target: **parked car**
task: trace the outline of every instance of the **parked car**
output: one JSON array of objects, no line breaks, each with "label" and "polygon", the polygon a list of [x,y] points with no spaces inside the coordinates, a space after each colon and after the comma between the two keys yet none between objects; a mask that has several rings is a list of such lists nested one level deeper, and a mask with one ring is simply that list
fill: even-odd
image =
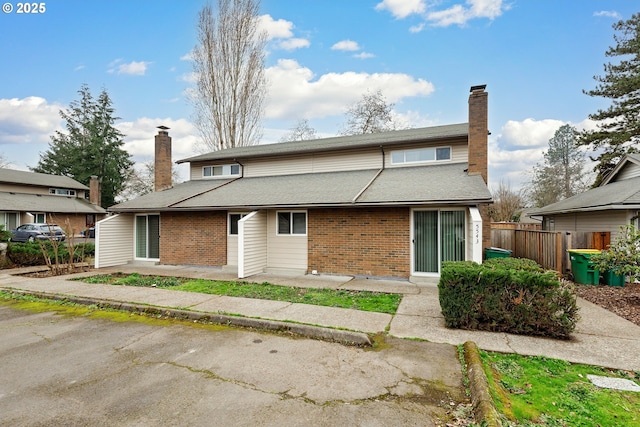
[{"label": "parked car", "polygon": [[19,226],[17,229],[11,231],[11,235],[10,242],[32,242],[38,240],[50,240],[63,241],[66,239],[66,235],[62,228],[55,224],[37,223],[28,223]]}]

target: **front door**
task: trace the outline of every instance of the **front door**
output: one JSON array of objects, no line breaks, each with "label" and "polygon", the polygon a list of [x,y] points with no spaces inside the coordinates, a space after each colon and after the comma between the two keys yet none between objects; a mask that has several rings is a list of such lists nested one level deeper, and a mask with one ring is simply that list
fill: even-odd
[{"label": "front door", "polygon": [[442,261],[460,261],[465,259],[466,246],[465,239],[465,211],[461,210],[414,210],[413,215],[413,274],[439,274]]}]

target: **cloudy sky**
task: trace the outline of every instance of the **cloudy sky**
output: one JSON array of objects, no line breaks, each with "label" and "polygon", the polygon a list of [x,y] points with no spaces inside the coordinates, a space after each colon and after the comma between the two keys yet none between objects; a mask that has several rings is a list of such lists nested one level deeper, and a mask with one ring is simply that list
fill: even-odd
[{"label": "cloudy sky", "polygon": [[[502,181],[517,189],[528,180],[527,172],[541,157],[556,129],[567,122],[580,129],[591,126],[587,115],[610,105],[608,100],[587,97],[582,91],[594,88],[593,75],[602,75],[606,49],[614,44],[612,24],[637,12],[637,2],[621,0],[262,0],[260,22],[269,35],[266,69],[269,85],[262,144],[276,142],[303,118],[322,136],[336,136],[345,123],[344,111],[365,93],[381,90],[397,116],[406,126],[417,127],[466,122],[469,87],[486,83],[489,94],[490,154],[490,184],[493,189]],[[185,95],[192,82],[190,53],[196,42],[196,15],[205,2],[198,0],[51,0],[39,4],[38,13],[19,13],[19,2],[4,2],[0,19],[0,154],[13,168],[25,170],[38,164],[39,153],[47,149],[51,134],[65,127],[58,114],[78,97],[77,90],[86,82],[96,97],[103,88],[111,95],[119,120],[116,125],[125,135],[125,147],[137,162],[151,160],[156,125],[170,126],[175,160],[193,156],[197,135],[192,123],[193,111]]]}]

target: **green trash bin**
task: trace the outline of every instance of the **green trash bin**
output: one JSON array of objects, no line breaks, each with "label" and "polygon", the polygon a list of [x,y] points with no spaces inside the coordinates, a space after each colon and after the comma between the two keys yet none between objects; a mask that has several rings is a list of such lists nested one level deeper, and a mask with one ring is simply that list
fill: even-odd
[{"label": "green trash bin", "polygon": [[485,259],[500,258],[507,258],[511,256],[512,252],[511,250],[503,249],[502,248],[488,247],[489,248],[485,248]]},{"label": "green trash bin", "polygon": [[597,253],[600,253],[600,250],[594,249],[575,249],[569,251],[571,263],[571,269],[575,282],[579,284],[584,284],[595,285],[599,284],[599,272],[590,261],[590,256]]},{"label": "green trash bin", "polygon": [[612,286],[625,286],[626,276],[617,274],[614,270],[608,270],[602,273],[602,282],[607,285]]}]

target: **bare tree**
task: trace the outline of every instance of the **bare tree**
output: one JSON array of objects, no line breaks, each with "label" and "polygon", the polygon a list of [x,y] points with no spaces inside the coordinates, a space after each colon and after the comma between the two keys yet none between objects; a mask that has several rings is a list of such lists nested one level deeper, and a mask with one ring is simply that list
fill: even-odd
[{"label": "bare tree", "polygon": [[525,205],[525,200],[522,193],[522,190],[516,191],[511,189],[511,185],[501,180],[497,189],[493,191],[494,204],[489,207],[489,211],[492,221],[499,222],[519,222],[519,213]]},{"label": "bare tree", "polygon": [[[132,169],[128,177],[124,190],[119,193],[117,202],[121,202],[131,200],[154,191],[155,167],[154,160],[149,160],[151,161],[144,162],[140,170]],[[179,173],[175,167],[172,167],[172,181],[174,184],[180,181]]]},{"label": "bare tree", "polygon": [[314,128],[310,127],[307,119],[301,119],[296,125],[296,126],[290,129],[290,132],[284,135],[280,138],[280,142],[297,141],[310,140],[317,139],[317,132]]},{"label": "bare tree", "polygon": [[342,135],[352,135],[376,133],[393,130],[397,127],[392,115],[392,110],[395,104],[388,104],[380,89],[373,93],[369,92],[365,93],[360,101],[351,106],[346,112],[347,120],[345,127],[340,133]]},{"label": "bare tree", "polygon": [[259,0],[217,0],[217,18],[211,5],[204,6],[198,16],[198,42],[193,53],[193,64],[196,82],[191,98],[195,111],[195,122],[202,139],[200,148],[204,151],[216,150],[256,144],[261,136],[261,123],[266,92],[266,81],[264,69],[264,49],[266,42],[266,33],[258,30]]},{"label": "bare tree", "polygon": [[0,168],[4,168],[8,167],[11,163],[12,162],[8,161],[2,153],[0,153]]}]

